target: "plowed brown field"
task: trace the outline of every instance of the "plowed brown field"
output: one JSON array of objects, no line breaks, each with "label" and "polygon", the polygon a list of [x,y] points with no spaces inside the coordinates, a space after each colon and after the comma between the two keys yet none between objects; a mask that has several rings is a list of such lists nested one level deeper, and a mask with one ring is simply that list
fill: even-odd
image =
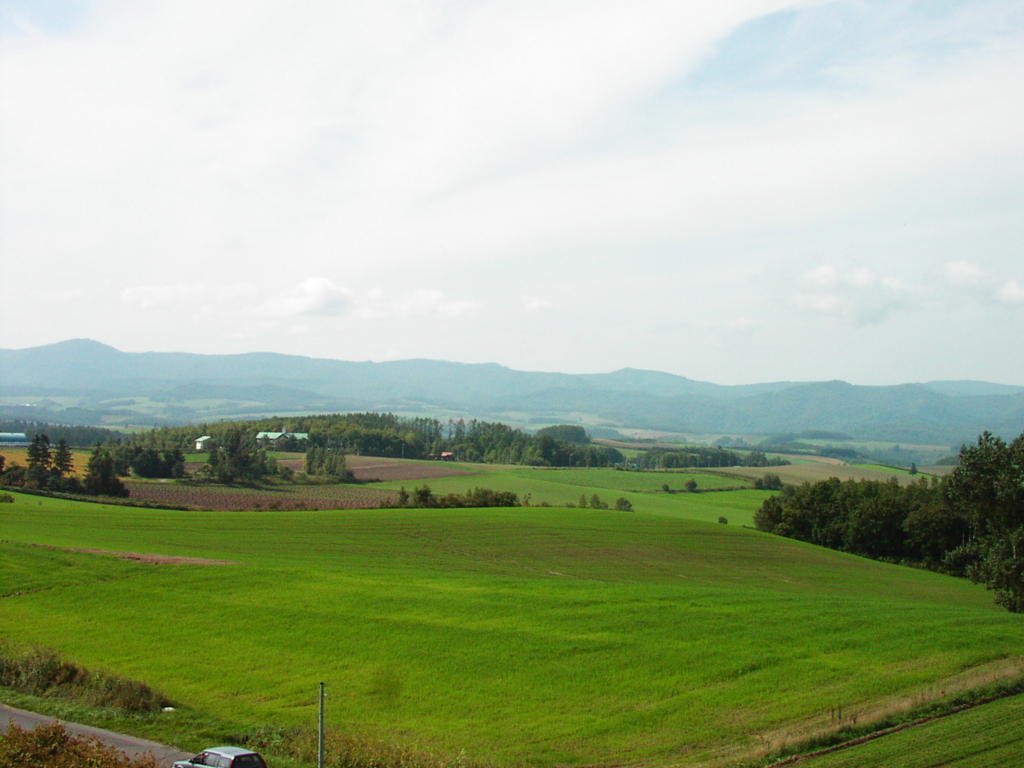
[{"label": "plowed brown field", "polygon": [[475,472],[449,462],[437,461],[421,461],[374,457],[350,455],[345,457],[347,468],[352,471],[357,480],[414,480],[475,474]]},{"label": "plowed brown field", "polygon": [[131,500],[208,510],[303,509],[359,509],[391,505],[397,502],[397,494],[391,491],[350,484],[282,486],[268,489],[210,485],[192,485],[169,482],[150,482],[126,481]]}]

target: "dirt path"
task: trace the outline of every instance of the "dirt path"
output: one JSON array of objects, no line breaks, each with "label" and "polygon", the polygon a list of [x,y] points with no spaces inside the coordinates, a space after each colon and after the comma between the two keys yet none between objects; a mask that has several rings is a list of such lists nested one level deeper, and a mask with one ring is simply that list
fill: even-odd
[{"label": "dirt path", "polygon": [[[224,560],[166,555],[150,553],[142,553],[75,547],[64,547],[42,544],[27,544],[31,546],[49,550],[66,551],[116,557],[123,559],[156,564],[212,565],[235,565],[237,562]],[[13,543],[6,540],[0,540],[0,543]]]},{"label": "dirt path", "polygon": [[55,722],[59,722],[70,732],[77,735],[95,738],[107,745],[123,751],[131,757],[152,753],[161,766],[170,766],[174,760],[188,759],[194,755],[161,744],[136,737],[90,726],[62,721],[55,718],[0,704],[0,731],[5,731],[11,721],[26,730],[32,730],[41,725]]}]

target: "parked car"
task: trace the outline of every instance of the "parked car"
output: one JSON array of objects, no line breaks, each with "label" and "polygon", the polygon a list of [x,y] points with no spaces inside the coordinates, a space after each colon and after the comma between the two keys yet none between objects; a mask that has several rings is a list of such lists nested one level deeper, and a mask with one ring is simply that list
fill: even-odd
[{"label": "parked car", "polygon": [[267,764],[260,754],[243,748],[227,746],[222,746],[207,749],[187,760],[173,762],[173,768],[195,768],[199,766],[210,766],[214,768],[267,768]]}]

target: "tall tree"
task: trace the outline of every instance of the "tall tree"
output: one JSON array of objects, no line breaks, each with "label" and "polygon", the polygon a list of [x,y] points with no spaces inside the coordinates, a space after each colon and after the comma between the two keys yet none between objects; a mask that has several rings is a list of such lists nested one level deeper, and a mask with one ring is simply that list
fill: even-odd
[{"label": "tall tree", "polygon": [[48,472],[52,465],[49,437],[45,434],[36,433],[34,437],[27,449],[27,463],[29,470],[36,469],[43,473]]},{"label": "tall tree", "polygon": [[1001,439],[985,431],[979,438],[976,445],[961,448],[959,466],[950,474],[945,485],[946,497],[953,508],[963,513],[969,522],[974,541],[964,547],[978,559],[966,572],[972,580],[983,583],[996,592],[996,601],[1012,612],[1024,612],[1024,433],[1008,445]]},{"label": "tall tree", "polygon": [[129,496],[128,491],[117,475],[115,460],[111,452],[107,447],[97,444],[88,462],[84,484],[84,492],[96,495],[121,496]]},{"label": "tall tree", "polygon": [[58,443],[57,447],[53,454],[52,463],[52,468],[59,478],[69,474],[73,471],[73,456],[65,440],[61,439]]},{"label": "tall tree", "polygon": [[36,487],[44,487],[50,479],[52,466],[52,460],[49,439],[46,434],[36,433],[27,449],[27,478],[29,483]]}]

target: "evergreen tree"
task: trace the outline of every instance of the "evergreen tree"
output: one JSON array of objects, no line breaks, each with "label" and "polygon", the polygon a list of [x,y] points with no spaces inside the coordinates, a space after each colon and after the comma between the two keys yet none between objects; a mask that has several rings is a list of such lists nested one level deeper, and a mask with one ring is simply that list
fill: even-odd
[{"label": "evergreen tree", "polygon": [[208,473],[213,480],[223,483],[258,481],[273,471],[274,465],[261,447],[257,445],[254,432],[239,426],[232,426],[218,437],[217,445],[211,450],[208,463]]},{"label": "evergreen tree", "polygon": [[128,491],[117,475],[115,461],[111,451],[104,446],[97,444],[88,463],[84,485],[84,492],[95,495],[128,496]]},{"label": "evergreen tree", "polygon": [[52,464],[53,470],[59,478],[69,474],[73,471],[73,457],[69,448],[65,440],[61,439],[58,444],[57,448],[53,455]]},{"label": "evergreen tree", "polygon": [[39,487],[45,486],[49,480],[52,467],[52,459],[48,435],[37,433],[28,447],[27,452],[27,477],[30,484]]}]

